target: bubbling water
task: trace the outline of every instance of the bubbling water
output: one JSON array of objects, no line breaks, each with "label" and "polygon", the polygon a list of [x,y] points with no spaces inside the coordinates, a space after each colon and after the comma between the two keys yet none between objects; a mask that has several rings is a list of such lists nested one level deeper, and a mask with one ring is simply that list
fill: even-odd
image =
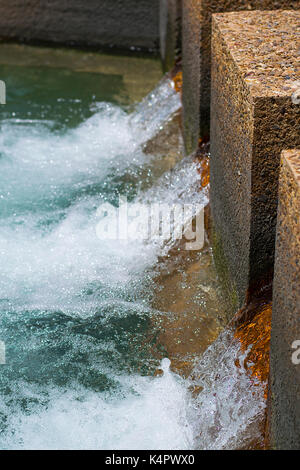
[{"label": "bubbling water", "polygon": [[[95,105],[95,114],[76,128],[57,133],[51,122],[12,119],[2,122],[0,138],[1,195],[0,261],[2,266],[0,278],[1,332],[7,346],[7,364],[1,368],[0,385],[2,397],[0,408],[1,448],[178,448],[191,446],[184,410],[186,385],[166,367],[163,377],[152,378],[135,373],[142,368],[157,367],[157,361],[142,350],[140,354],[130,350],[133,336],[145,341],[149,327],[150,304],[147,299],[151,274],[147,271],[157,260],[160,247],[141,241],[127,241],[99,240],[96,235],[97,209],[105,201],[116,203],[120,194],[129,194],[129,199],[142,198],[139,186],[140,173],[155,156],[145,156],[142,147],[180,107],[180,100],[167,79],[130,114],[108,102]],[[173,192],[175,198],[182,189]]]},{"label": "bubbling water", "polygon": [[[196,447],[200,449],[222,449],[229,450],[248,448],[254,443],[261,445],[262,435],[261,425],[263,421],[266,404],[262,384],[258,381],[253,381],[245,369],[243,363],[247,353],[241,354],[240,345],[234,338],[231,329],[225,329],[218,338],[207,350],[195,366],[190,378],[191,384],[198,387],[201,391],[197,397],[189,402],[188,418],[192,428]],[[235,361],[238,357],[242,365],[236,368]]]},{"label": "bubbling water", "polygon": [[[105,201],[117,206],[119,195],[126,195],[130,204],[151,202],[206,204],[209,198],[206,190],[199,193],[200,176],[195,162],[184,158],[174,169],[163,174],[150,171],[157,158],[158,168],[161,156],[144,154],[143,145],[158,133],[180,108],[180,98],[172,88],[170,80],[166,79],[129,114],[111,103],[101,103],[94,106],[94,115],[74,129],[56,131],[54,123],[42,120],[8,119],[1,123],[0,140],[0,264],[0,337],[6,342],[7,364],[0,367],[0,447],[6,449],[161,449],[222,448],[228,444],[232,447],[235,435],[257,416],[263,408],[261,401],[252,399],[249,382],[244,371],[225,379],[232,371],[231,355],[235,352],[229,348],[226,362],[220,367],[222,379],[213,395],[216,360],[219,356],[220,342],[212,346],[213,358],[208,353],[198,367],[206,373],[204,391],[192,402],[189,390],[191,382],[170,372],[170,362],[155,342],[148,339],[155,336],[150,317],[156,313],[151,306],[154,267],[173,245],[166,245],[149,240],[98,240],[96,233],[98,207]],[[230,404],[219,406],[228,391]],[[141,177],[147,180],[147,189],[141,189]],[[153,376],[158,366],[163,371],[162,376]]]},{"label": "bubbling water", "polygon": [[24,414],[18,414],[10,419],[9,428],[14,430],[13,435],[8,433],[2,442],[2,447],[18,449],[152,449],[190,449],[193,445],[192,435],[186,416],[185,404],[186,390],[183,381],[176,377],[166,368],[163,376],[155,379],[133,375],[118,377],[126,396],[96,394],[79,387],[63,391],[59,389],[48,389],[48,406],[41,405],[35,408],[35,412],[28,415]]}]

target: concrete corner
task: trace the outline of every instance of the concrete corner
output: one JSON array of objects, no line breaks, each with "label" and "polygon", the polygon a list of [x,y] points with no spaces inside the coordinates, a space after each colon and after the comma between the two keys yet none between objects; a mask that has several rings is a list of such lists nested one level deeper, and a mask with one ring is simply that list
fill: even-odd
[{"label": "concrete corner", "polygon": [[212,39],[212,89],[211,112],[211,207],[214,231],[218,242],[218,249],[222,254],[230,287],[229,297],[238,298],[238,306],[242,306],[249,298],[263,279],[271,276],[273,271],[278,194],[279,163],[281,151],[289,146],[300,148],[300,134],[298,124],[300,120],[300,106],[293,97],[299,85],[298,52],[300,40],[295,40],[295,33],[300,23],[300,12],[294,11],[266,12],[256,11],[214,15]]},{"label": "concrete corner", "polygon": [[199,138],[204,138],[209,133],[210,125],[210,101],[211,79],[211,31],[212,17],[213,13],[231,12],[245,10],[271,10],[282,9],[291,10],[300,8],[300,0],[187,0],[183,0],[182,27],[183,87],[184,127],[185,148],[188,154],[197,148]]},{"label": "concrete corner", "polygon": [[280,177],[275,262],[273,293],[273,308],[272,319],[270,384],[271,388],[270,407],[270,437],[272,446],[279,449],[295,449],[299,450],[300,446],[300,150],[289,150],[282,153]]}]

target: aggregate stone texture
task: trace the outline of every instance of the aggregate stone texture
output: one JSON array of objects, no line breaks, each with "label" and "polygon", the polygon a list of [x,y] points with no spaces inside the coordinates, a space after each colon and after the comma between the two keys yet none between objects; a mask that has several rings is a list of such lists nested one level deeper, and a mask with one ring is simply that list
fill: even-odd
[{"label": "aggregate stone texture", "polygon": [[[204,138],[209,134],[210,126],[210,104],[211,82],[211,38],[212,16],[215,13],[231,12],[245,10],[296,10],[300,8],[300,0],[183,0],[182,21],[182,26],[183,88],[184,122],[184,135],[186,151],[190,153],[197,148],[199,138]],[[236,32],[243,37],[243,30]]]},{"label": "aggregate stone texture", "polygon": [[281,151],[287,148],[300,148],[300,108],[299,104],[300,72],[300,11],[258,12],[237,12],[214,15],[213,21],[212,44],[211,149],[211,210],[214,227],[230,278],[230,289],[237,294],[239,307],[246,302],[257,284],[273,271],[278,197],[278,186]]},{"label": "aggregate stone texture", "polygon": [[[300,445],[300,364],[292,361],[294,353],[296,361],[300,362],[300,150],[289,150],[282,153],[280,178],[275,263],[273,294],[272,328],[271,337],[271,365],[270,384],[271,388],[270,413],[270,436],[273,447],[280,449],[299,449]],[[292,343],[298,340],[298,346]]]}]

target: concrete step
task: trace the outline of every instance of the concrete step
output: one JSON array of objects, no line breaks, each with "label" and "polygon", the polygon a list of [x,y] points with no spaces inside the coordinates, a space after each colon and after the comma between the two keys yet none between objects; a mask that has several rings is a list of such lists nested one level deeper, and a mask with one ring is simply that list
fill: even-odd
[{"label": "concrete step", "polygon": [[275,266],[273,290],[273,301],[271,347],[271,370],[270,383],[271,389],[270,412],[270,435],[272,446],[281,449],[299,449],[300,439],[300,150],[289,150],[282,153],[279,189],[279,197],[277,227]]},{"label": "concrete step", "polygon": [[[211,68],[211,32],[212,14],[217,13],[230,12],[244,10],[257,10],[296,9],[300,9],[300,0],[183,0],[182,23],[183,36],[182,41],[183,73],[183,91],[184,135],[185,145],[187,153],[190,153],[197,148],[199,138],[204,138],[209,132],[210,110]],[[239,34],[244,34],[241,30]]]},{"label": "concrete step", "polygon": [[296,39],[296,31],[300,24],[300,11],[255,11],[214,15],[212,37],[211,138],[211,206],[216,259],[235,308],[242,306],[263,280],[272,275],[274,260],[280,154],[283,149],[289,147],[300,148],[300,107],[293,97],[299,86],[299,43]]}]

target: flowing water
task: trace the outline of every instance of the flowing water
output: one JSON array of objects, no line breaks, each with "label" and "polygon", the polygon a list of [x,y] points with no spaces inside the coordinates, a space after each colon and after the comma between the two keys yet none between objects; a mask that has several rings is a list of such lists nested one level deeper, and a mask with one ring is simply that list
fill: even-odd
[{"label": "flowing water", "polygon": [[[132,105],[134,88],[142,89],[142,69],[136,64],[130,78],[111,70],[106,74],[96,68],[93,55],[79,55],[70,62],[82,64],[80,70],[53,66],[68,56],[56,52],[52,63],[37,67],[34,61],[42,60],[38,49],[31,51],[32,66],[17,67],[10,62],[8,49],[6,63],[0,66],[1,78],[7,83],[8,103],[1,110],[0,145],[0,340],[6,344],[6,364],[0,365],[0,447],[6,449],[161,449],[236,448],[246,446],[258,433],[258,422],[264,411],[263,389],[259,385],[255,387],[243,368],[237,368],[233,360],[242,353],[230,330],[224,330],[225,316],[217,295],[218,287],[209,246],[198,252],[183,252],[175,242],[162,243],[156,240],[98,240],[96,229],[99,219],[98,207],[105,202],[118,206],[120,195],[128,197],[128,204],[162,202],[207,204],[208,190],[201,190],[199,167],[191,158],[182,158],[182,144],[177,120],[181,102],[169,79],[165,79],[138,105]],[[135,88],[133,82],[139,74],[140,78]],[[94,72],[87,65],[93,61]]]}]

